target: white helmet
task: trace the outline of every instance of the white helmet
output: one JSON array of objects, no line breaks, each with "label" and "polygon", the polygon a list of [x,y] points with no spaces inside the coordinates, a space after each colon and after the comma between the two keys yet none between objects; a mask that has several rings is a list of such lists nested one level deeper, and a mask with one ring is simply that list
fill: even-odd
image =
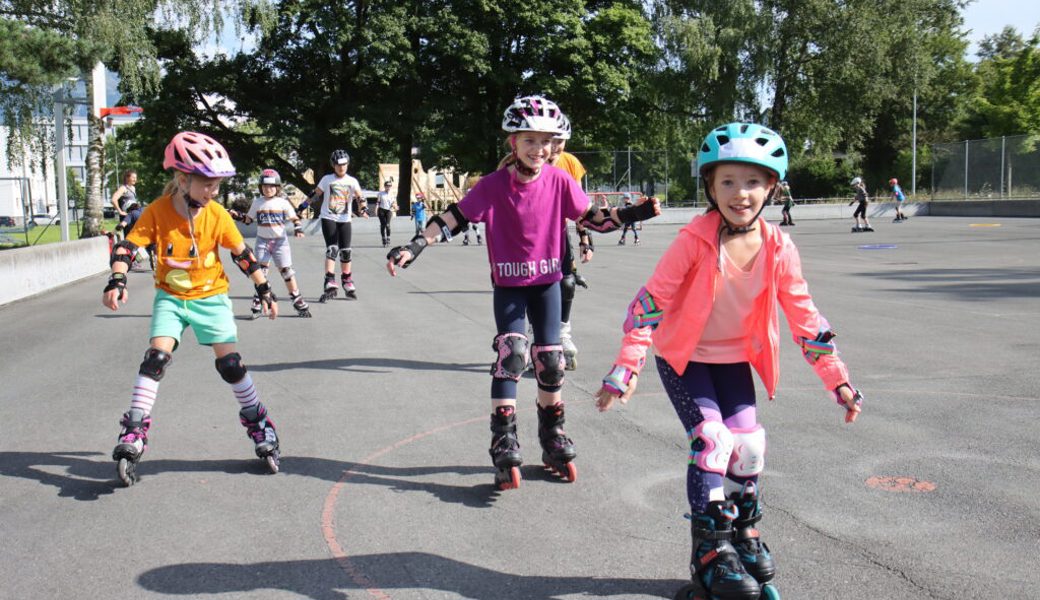
[{"label": "white helmet", "polygon": [[551,133],[557,135],[563,133],[559,123],[559,115],[563,113],[555,103],[541,96],[527,96],[516,98],[504,112],[502,124],[502,129],[509,133],[528,131]]},{"label": "white helmet", "polygon": [[558,114],[557,118],[560,129],[560,133],[554,136],[554,139],[561,140],[569,140],[571,137],[571,124],[568,117],[561,111]]},{"label": "white helmet", "polygon": [[851,180],[850,185],[855,186],[863,183],[863,181],[861,177],[857,176]]}]

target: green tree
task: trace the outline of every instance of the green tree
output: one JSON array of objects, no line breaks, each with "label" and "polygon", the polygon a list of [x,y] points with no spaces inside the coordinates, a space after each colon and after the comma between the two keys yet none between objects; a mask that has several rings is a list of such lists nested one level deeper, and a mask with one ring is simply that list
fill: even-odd
[{"label": "green tree", "polygon": [[1023,40],[1013,29],[1005,29],[1001,34],[985,38],[980,45],[980,60],[976,70],[979,82],[978,95],[961,123],[961,132],[964,137],[980,138],[1040,132],[1040,29],[1028,40]]}]

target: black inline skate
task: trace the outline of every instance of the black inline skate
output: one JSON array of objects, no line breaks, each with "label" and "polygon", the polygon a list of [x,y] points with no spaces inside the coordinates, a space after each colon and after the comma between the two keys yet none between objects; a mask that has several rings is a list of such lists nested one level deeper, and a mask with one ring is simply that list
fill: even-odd
[{"label": "black inline skate", "polygon": [[239,414],[241,423],[246,429],[247,436],[254,442],[256,455],[265,461],[271,473],[279,473],[280,459],[279,442],[274,423],[269,419],[266,407],[259,403],[254,406],[242,409]]},{"label": "black inline skate", "polygon": [[311,318],[312,314],[309,310],[309,306],[298,290],[295,292],[290,294],[290,299],[292,303],[293,307],[296,311],[298,316],[302,318]]},{"label": "black inline skate", "polygon": [[495,485],[499,490],[514,489],[520,486],[521,477],[519,468],[522,463],[522,458],[516,432],[515,406],[503,406],[496,408],[490,419],[490,428],[493,434],[489,453],[497,471],[495,477]]},{"label": "black inline skate", "polygon": [[120,422],[123,428],[118,438],[118,442],[113,451],[113,459],[118,461],[117,469],[120,480],[128,487],[133,485],[138,479],[136,472],[136,467],[147,447],[147,435],[151,422],[150,416],[140,409],[131,409],[124,414]]},{"label": "black inline skate", "polygon": [[543,452],[542,457],[543,464],[566,481],[575,482],[577,475],[577,470],[573,460],[577,457],[573,442],[566,434],[562,427],[565,421],[564,404],[562,403],[548,407],[537,406],[539,424],[538,435]]},{"label": "black inline skate", "polygon": [[755,526],[762,518],[756,483],[748,481],[740,492],[734,492],[730,497],[734,502],[738,511],[738,516],[732,523],[734,531],[733,544],[745,569],[761,586],[761,598],[768,600],[779,600],[780,595],[771,582],[776,573],[776,567],[767,545],[760,540],[759,532]]},{"label": "black inline skate", "polygon": [[341,275],[341,283],[347,299],[356,300],[357,298],[356,288],[353,282],[351,274],[347,273]]},{"label": "black inline skate", "polygon": [[732,524],[739,514],[732,501],[714,501],[709,503],[706,512],[691,514],[692,551],[690,567],[692,582],[679,590],[673,598],[677,600],[758,600],[761,592],[758,582],[746,572],[731,541],[734,535]]},{"label": "black inline skate", "polygon": [[338,293],[338,289],[336,285],[335,276],[333,273],[326,273],[325,276],[323,288],[323,292],[319,299],[319,303],[326,303],[328,300],[335,299]]}]

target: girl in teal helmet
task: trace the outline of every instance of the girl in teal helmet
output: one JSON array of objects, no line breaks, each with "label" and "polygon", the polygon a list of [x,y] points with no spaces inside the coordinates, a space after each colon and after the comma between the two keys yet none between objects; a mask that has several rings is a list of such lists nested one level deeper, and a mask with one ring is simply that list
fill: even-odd
[{"label": "girl in teal helmet", "polygon": [[683,227],[631,304],[625,319],[623,345],[597,396],[597,407],[606,411],[617,399],[625,403],[633,394],[651,345],[662,384],[688,436],[690,454],[684,458],[692,526],[691,583],[675,596],[730,600],[779,599],[771,581],[777,569],[767,546],[760,541],[757,524],[763,517],[759,502],[759,476],[763,472],[767,433],[757,419],[754,373],[758,373],[768,397],[773,398],[779,378],[779,308],[783,310],[795,341],[831,396],[844,410],[845,422],[852,423],[860,412],[862,397],[850,384],[847,368],[838,356],[829,326],[815,306],[801,272],[800,256],[790,237],[758,216],[787,173],[787,150],[780,135],[756,124],[733,123],[711,130],[697,154],[711,209]]},{"label": "girl in teal helmet", "polygon": [[[697,157],[701,176],[705,181],[705,194],[711,206],[708,210],[719,210],[727,233],[732,235],[746,233],[752,230],[765,205],[770,201],[778,189],[777,183],[786,177],[788,162],[787,148],[781,136],[774,131],[757,124],[734,122],[717,128],[708,133],[699,149]],[[716,198],[714,172],[720,164],[744,165],[764,169],[768,178],[767,194],[754,212],[750,213],[746,210],[734,211],[721,208]],[[727,187],[719,192],[725,195]]]}]

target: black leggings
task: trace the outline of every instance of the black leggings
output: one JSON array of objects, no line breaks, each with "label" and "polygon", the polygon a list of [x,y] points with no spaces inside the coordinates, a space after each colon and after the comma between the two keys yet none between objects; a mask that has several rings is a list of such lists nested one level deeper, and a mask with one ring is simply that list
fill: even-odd
[{"label": "black leggings", "polygon": [[389,240],[391,233],[390,223],[391,221],[391,210],[379,208],[377,211],[377,215],[380,223],[380,231],[383,239]]},{"label": "black leggings", "polygon": [[[533,343],[539,345],[560,344],[560,310],[561,302],[560,283],[518,287],[494,287],[493,296],[494,314],[498,333],[518,333],[526,335],[526,318],[529,314],[534,336]],[[510,379],[493,379],[491,389],[491,399],[517,399],[517,382]]]},{"label": "black leggings", "polygon": [[[335,255],[332,253],[344,250],[349,250],[351,247],[351,242],[352,222],[339,222],[328,219],[321,219],[322,232],[327,248],[327,257],[332,259]],[[337,250],[330,250],[333,248]]]}]

